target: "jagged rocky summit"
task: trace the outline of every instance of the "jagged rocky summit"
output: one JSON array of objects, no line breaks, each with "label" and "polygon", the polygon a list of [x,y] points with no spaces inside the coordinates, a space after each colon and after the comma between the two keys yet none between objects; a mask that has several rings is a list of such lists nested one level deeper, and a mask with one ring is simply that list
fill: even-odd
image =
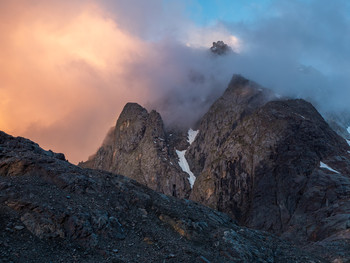
[{"label": "jagged rocky summit", "polygon": [[[333,131],[313,106],[304,100],[280,98],[269,90],[239,75],[235,75],[224,93],[201,119],[197,128],[198,133],[191,144],[186,141],[186,133],[165,131],[160,116],[155,112],[148,113],[145,109],[135,104],[127,104],[119,118],[107,141],[94,156],[80,166],[105,170],[126,175],[160,192],[179,197],[186,197],[210,207],[229,214],[241,225],[268,231],[311,249],[321,248],[321,252],[330,258],[350,259],[350,248],[348,243],[350,231],[350,165],[349,146],[345,140]],[[196,179],[192,189],[188,182],[190,171]],[[148,121],[150,115],[158,116],[156,124]],[[129,108],[138,108],[138,114],[129,114]],[[144,154],[140,156],[140,152],[148,154],[153,157],[148,159]],[[184,162],[188,165],[188,170],[184,169]],[[125,150],[125,146],[130,144],[129,150]],[[152,182],[154,177],[159,179]]]},{"label": "jagged rocky summit", "polygon": [[62,155],[42,150],[38,145],[24,138],[15,138],[0,131],[0,262],[206,262],[328,262],[317,255],[304,251],[285,241],[267,232],[258,231],[239,226],[227,215],[191,201],[174,198],[156,192],[126,177],[106,172],[81,168],[67,162]]},{"label": "jagged rocky summit", "polygon": [[135,103],[128,103],[124,108],[114,128],[110,132],[101,148],[85,163],[81,163],[80,166],[108,171],[127,176],[155,190],[165,194],[181,198],[188,197],[190,192],[190,185],[187,178],[188,176],[177,164],[177,160],[174,155],[174,151],[171,152],[170,147],[178,136],[175,134],[166,134],[161,116],[155,110],[148,113],[146,109]]},{"label": "jagged rocky summit", "polygon": [[232,48],[226,44],[222,41],[218,40],[220,41],[214,42],[213,41],[212,48],[211,46],[210,50],[213,54],[220,55],[224,55],[230,52],[233,52]]}]

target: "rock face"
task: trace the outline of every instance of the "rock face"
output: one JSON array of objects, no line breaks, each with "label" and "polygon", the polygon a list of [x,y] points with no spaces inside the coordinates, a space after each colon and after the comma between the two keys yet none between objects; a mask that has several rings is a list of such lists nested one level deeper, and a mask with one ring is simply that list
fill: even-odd
[{"label": "rock face", "polygon": [[299,242],[330,240],[349,237],[350,191],[350,149],[345,140],[335,133],[311,104],[303,100],[286,100],[268,101],[271,97],[268,91],[239,76],[234,76],[225,94],[215,102],[201,122],[198,136],[187,152],[186,158],[197,178],[191,195],[191,199],[229,214],[241,224],[257,229],[266,230]]},{"label": "rock face", "polygon": [[230,46],[229,46],[222,41],[216,41],[218,42],[213,42],[213,44],[211,48],[210,49],[211,52],[217,55],[224,55],[230,52],[234,52],[233,51]]},{"label": "rock face", "polygon": [[[0,257],[2,262],[326,262],[325,260],[302,250],[268,233],[237,226],[228,215],[222,213],[187,200],[181,200],[158,193],[126,177],[106,172],[80,168],[69,163],[51,152],[43,151],[37,144],[22,138],[15,138],[0,131]],[[124,145],[128,150],[132,143]],[[314,251],[318,253],[317,246]]]},{"label": "rock face", "polygon": [[198,129],[200,131],[190,148],[187,152],[186,156],[193,172],[198,176],[204,168],[208,158],[212,157],[215,158],[217,150],[221,148],[226,139],[244,117],[250,114],[259,107],[263,105],[268,101],[274,98],[274,94],[268,90],[264,89],[257,84],[246,79],[238,75],[234,75],[228,87],[222,96],[211,106],[209,110],[202,118]]},{"label": "rock face", "polygon": [[82,167],[104,170],[127,176],[149,187],[154,190],[173,196],[181,198],[188,197],[190,192],[190,186],[188,180],[188,175],[181,170],[175,157],[173,152],[170,151],[171,138],[165,134],[162,120],[159,114],[155,110],[148,113],[146,109],[135,103],[127,103],[117,121],[115,128],[110,131],[103,146],[87,162],[78,164]]}]

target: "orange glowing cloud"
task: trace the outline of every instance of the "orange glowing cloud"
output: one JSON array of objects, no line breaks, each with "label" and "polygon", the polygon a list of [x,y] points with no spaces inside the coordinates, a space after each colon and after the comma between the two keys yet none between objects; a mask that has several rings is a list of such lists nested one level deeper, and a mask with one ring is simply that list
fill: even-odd
[{"label": "orange glowing cloud", "polygon": [[[2,33],[0,39],[0,98],[0,129],[15,135],[25,136],[37,141],[44,147],[67,153],[70,160],[75,162],[83,158],[83,153],[93,153],[102,139],[106,131],[125,101],[131,98],[136,99],[144,94],[139,91],[134,95],[132,89],[128,90],[126,84],[120,76],[126,74],[125,65],[137,59],[138,51],[143,44],[139,39],[120,30],[114,21],[110,19],[108,13],[95,4],[76,1],[68,6],[57,2],[36,1],[30,4],[26,1],[16,1],[16,3],[1,4],[0,27]],[[92,120],[84,116],[91,116]]]},{"label": "orange glowing cloud", "polygon": [[[231,68],[222,60],[218,65],[207,53],[211,42],[223,37],[227,33],[223,29],[218,33],[213,29],[207,33],[175,14],[173,18],[166,18],[161,13],[161,0],[152,0],[153,6],[142,2],[132,18],[120,11],[132,5],[127,1],[98,1],[76,0],[69,1],[43,0],[0,1],[0,4],[0,112],[0,129],[13,135],[26,137],[37,142],[44,148],[65,153],[69,161],[74,162],[85,160],[100,146],[107,131],[113,125],[126,102],[133,101],[160,110],[165,118],[189,123],[202,114],[208,97],[213,98],[213,89],[217,90],[227,84],[232,73]],[[146,22],[154,23],[151,27],[155,35],[141,38],[142,33],[135,29],[137,24],[142,25]],[[177,35],[183,35],[181,39],[173,36],[173,24],[167,28],[167,22],[181,21],[182,27],[175,30]],[[153,21],[153,14],[162,17],[163,21]],[[190,81],[193,76],[199,76],[200,82]],[[114,6],[114,10],[111,14],[106,6]],[[188,42],[195,48],[185,47]],[[218,83],[217,78],[222,79],[222,83]]]}]

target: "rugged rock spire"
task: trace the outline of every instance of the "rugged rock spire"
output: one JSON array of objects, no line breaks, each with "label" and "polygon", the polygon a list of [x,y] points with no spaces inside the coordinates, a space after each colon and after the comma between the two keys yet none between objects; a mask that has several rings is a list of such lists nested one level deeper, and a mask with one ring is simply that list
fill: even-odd
[{"label": "rugged rock spire", "polygon": [[161,116],[155,110],[148,113],[146,109],[135,103],[127,103],[117,121],[115,128],[110,131],[103,146],[87,162],[78,164],[83,167],[99,169],[125,175],[155,190],[163,193],[181,198],[188,197],[190,190],[190,185],[188,181],[188,175],[181,170],[177,163],[178,163],[170,151],[169,142],[171,139],[165,133]]}]

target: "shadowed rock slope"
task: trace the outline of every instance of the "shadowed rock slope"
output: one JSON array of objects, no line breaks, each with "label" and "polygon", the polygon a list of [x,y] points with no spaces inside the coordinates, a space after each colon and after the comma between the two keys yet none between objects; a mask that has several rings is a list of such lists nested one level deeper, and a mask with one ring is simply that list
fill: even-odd
[{"label": "shadowed rock slope", "polygon": [[[187,159],[197,178],[190,198],[201,203],[229,214],[243,225],[272,232],[302,244],[312,241],[316,241],[325,246],[331,246],[334,240],[342,240],[343,250],[349,249],[348,242],[350,235],[350,149],[346,141],[335,133],[311,104],[303,100],[286,100],[268,101],[269,92],[240,76],[235,76],[225,94],[216,101],[201,121],[197,138],[186,153]],[[348,254],[345,258],[350,259]]]},{"label": "shadowed rock slope", "polygon": [[158,193],[128,178],[106,172],[80,168],[69,163],[61,156],[42,150],[38,145],[24,138],[15,138],[0,131],[0,254],[1,262],[326,262],[305,252],[270,234],[237,226],[229,216],[187,200],[181,200]]}]

